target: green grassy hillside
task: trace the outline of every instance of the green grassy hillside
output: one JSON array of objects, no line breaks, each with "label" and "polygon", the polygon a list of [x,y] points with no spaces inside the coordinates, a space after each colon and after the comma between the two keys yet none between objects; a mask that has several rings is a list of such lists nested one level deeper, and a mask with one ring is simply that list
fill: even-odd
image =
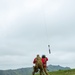
[{"label": "green grassy hillside", "polygon": [[[51,72],[49,72],[49,75],[75,75],[75,69],[70,69],[72,70],[62,70]],[[38,75],[40,74],[35,74]]]}]

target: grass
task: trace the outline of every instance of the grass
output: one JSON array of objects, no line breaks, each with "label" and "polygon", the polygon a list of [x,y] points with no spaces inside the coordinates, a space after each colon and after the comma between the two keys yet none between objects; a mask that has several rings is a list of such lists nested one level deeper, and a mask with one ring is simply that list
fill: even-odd
[{"label": "grass", "polygon": [[[51,72],[49,72],[49,75],[75,75],[75,69],[70,69],[72,70],[62,70]],[[38,75],[40,74],[35,74]]]}]

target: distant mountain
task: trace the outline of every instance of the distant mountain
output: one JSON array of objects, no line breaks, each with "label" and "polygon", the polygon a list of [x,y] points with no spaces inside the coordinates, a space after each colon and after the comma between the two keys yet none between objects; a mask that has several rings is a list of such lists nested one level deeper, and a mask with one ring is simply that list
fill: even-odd
[{"label": "distant mountain", "polygon": [[[0,70],[0,75],[32,75],[33,68],[31,67],[27,68],[23,68],[12,70]],[[65,70],[69,70],[71,68],[69,67],[62,67],[59,65],[54,66],[56,65],[49,65],[47,69],[49,70],[47,71],[52,71]]]},{"label": "distant mountain", "polygon": [[47,70],[51,72],[52,71],[64,70],[68,70],[72,68],[68,67],[63,67],[59,65],[48,65],[47,69],[49,69]]},{"label": "distant mountain", "polygon": [[33,75],[31,74],[33,70],[32,68],[21,68],[21,69],[9,70],[0,70],[0,75]]}]

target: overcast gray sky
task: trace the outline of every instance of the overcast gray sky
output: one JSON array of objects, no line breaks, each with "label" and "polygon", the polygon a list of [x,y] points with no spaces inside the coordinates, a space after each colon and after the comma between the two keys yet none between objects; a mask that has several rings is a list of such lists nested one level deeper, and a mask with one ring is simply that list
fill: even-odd
[{"label": "overcast gray sky", "polygon": [[[69,66],[67,67],[75,68],[75,0],[0,0],[0,69],[14,69],[27,67],[31,67],[33,66],[33,62],[32,64],[34,57],[38,54],[42,55],[43,54],[44,54],[49,58],[48,65],[50,64],[55,65],[60,65],[64,67]],[[51,54],[48,53],[48,49],[47,45],[50,44],[51,46]]]}]

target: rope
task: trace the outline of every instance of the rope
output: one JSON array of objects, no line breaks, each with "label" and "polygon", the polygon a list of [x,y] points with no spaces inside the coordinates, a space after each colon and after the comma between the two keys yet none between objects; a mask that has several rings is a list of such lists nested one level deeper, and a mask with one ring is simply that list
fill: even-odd
[{"label": "rope", "polygon": [[[44,25],[45,29],[46,40],[48,49],[49,49],[49,55],[51,52],[50,47],[49,43],[50,45],[49,40],[48,31],[46,19],[45,8],[44,9],[45,4],[43,7],[42,2],[42,0],[41,1],[41,8],[43,16]],[[44,1],[45,1],[46,0],[44,0]]]}]

